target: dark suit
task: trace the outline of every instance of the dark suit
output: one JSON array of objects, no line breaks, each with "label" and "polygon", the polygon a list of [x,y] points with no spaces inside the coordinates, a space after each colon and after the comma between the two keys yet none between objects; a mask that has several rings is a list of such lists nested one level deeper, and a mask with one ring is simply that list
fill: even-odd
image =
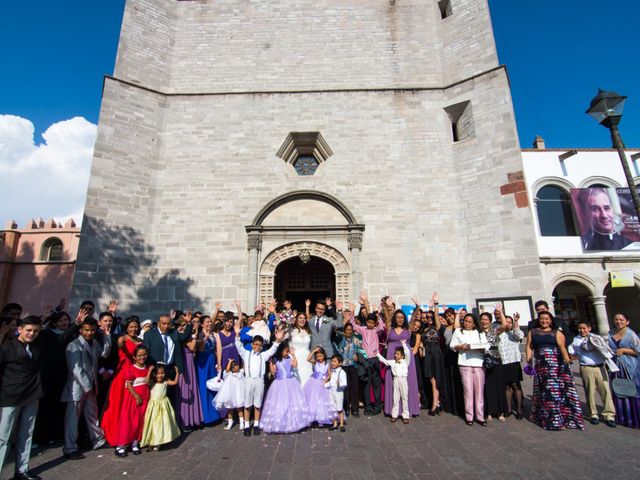
[{"label": "dark suit", "polygon": [[40,348],[36,342],[29,343],[30,356],[26,349],[26,344],[23,344],[13,337],[0,346],[0,408],[0,462],[0,472],[4,462],[10,437],[14,424],[18,423],[16,447],[16,472],[24,473],[28,472],[28,464],[39,399],[42,395],[42,390],[39,369]]},{"label": "dark suit", "polygon": [[[175,365],[181,373],[184,371],[184,365],[182,351],[182,343],[190,339],[192,332],[192,327],[189,323],[181,335],[176,329],[169,329],[166,335],[173,341],[174,346],[171,358],[166,362],[167,366],[167,375],[173,379],[173,366]],[[153,328],[146,333],[144,337],[144,343],[149,350],[149,362],[155,364],[164,362],[165,354],[165,345],[161,334],[158,328]]]}]

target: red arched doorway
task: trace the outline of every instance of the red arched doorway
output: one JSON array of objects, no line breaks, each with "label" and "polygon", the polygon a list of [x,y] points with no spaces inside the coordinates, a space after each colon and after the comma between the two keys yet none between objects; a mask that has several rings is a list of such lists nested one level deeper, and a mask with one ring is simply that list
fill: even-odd
[{"label": "red arched doorway", "polygon": [[[311,256],[307,263],[303,263],[299,257],[290,258],[279,263],[275,270],[274,294],[277,300],[282,301],[286,299],[291,301],[294,309],[304,312],[306,298],[313,302],[328,297],[335,299],[336,290],[335,269],[331,263],[319,257]],[[315,311],[312,304],[311,312]]]}]

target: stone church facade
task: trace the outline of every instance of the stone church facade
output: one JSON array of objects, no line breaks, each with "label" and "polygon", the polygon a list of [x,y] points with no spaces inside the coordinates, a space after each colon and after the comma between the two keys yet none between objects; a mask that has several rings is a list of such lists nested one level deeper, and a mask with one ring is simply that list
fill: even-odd
[{"label": "stone church facade", "polygon": [[388,292],[404,304],[413,296],[427,297],[437,289],[443,302],[474,304],[477,298],[529,295],[540,299],[543,289],[527,196],[510,187],[522,179],[522,165],[507,74],[498,63],[487,0],[362,0],[226,1],[127,0],[114,75],[106,78],[74,284],[74,303],[86,297],[102,301],[119,297],[124,309],[151,316],[171,308],[210,308],[215,300],[227,305],[239,297],[247,310],[267,298],[335,297],[347,301],[357,299],[359,290],[366,289],[373,300]]}]

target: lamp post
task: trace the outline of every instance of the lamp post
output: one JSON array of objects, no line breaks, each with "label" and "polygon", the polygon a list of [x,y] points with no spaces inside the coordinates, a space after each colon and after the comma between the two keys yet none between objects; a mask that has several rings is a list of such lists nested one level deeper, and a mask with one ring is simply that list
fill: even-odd
[{"label": "lamp post", "polygon": [[635,209],[637,221],[640,221],[640,198],[635,187],[624,149],[624,145],[618,129],[618,125],[621,119],[625,101],[628,97],[619,95],[618,93],[599,89],[598,94],[592,99],[589,109],[585,112],[593,117],[596,121],[606,128],[610,130],[613,147],[617,149]]}]

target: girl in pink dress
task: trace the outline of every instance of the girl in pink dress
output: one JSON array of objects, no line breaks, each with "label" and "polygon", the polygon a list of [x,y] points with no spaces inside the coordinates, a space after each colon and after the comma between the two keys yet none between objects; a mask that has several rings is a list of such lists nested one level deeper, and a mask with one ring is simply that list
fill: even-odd
[{"label": "girl in pink dress", "polygon": [[141,439],[146,410],[150,395],[149,386],[150,369],[146,364],[148,353],[146,346],[138,345],[133,352],[134,364],[127,367],[125,374],[125,391],[122,404],[119,427],[114,440],[118,446],[115,452],[116,456],[127,457],[126,446],[131,444],[131,449],[134,455],[141,454],[139,443]]}]

